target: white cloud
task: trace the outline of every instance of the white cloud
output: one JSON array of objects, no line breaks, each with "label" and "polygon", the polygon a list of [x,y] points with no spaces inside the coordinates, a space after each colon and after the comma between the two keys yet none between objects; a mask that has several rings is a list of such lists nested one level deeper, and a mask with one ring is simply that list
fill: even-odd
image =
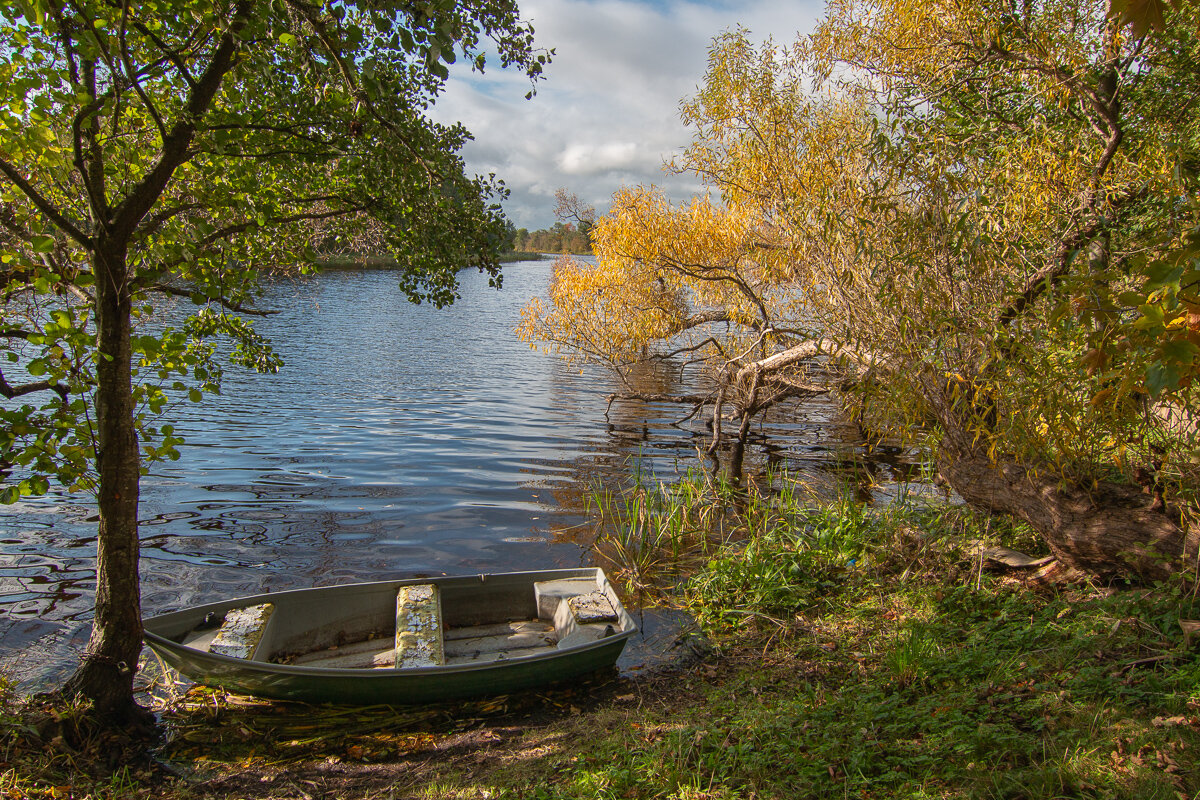
[{"label": "white cloud", "polygon": [[614,142],[596,145],[586,144],[571,144],[556,159],[559,170],[568,175],[594,175],[616,170],[629,170],[639,160],[638,145],[632,142]]},{"label": "white cloud", "polygon": [[496,173],[512,191],[504,209],[518,227],[538,228],[553,225],[554,189],[564,186],[604,212],[614,191],[625,185],[656,183],[680,201],[701,189],[695,177],[664,174],[662,164],[684,148],[691,137],[678,118],[679,101],[694,93],[702,80],[710,42],[717,34],[743,24],[757,40],[772,37],[778,42],[790,42],[798,31],[810,30],[822,10],[821,0],[728,2],[601,0],[528,0],[521,4],[522,16],[534,23],[538,45],[557,50],[533,101],[522,99],[529,87],[522,75],[492,67],[482,76],[458,69],[432,114],[441,122],[461,121],[476,137],[463,151],[469,169],[480,174]]}]

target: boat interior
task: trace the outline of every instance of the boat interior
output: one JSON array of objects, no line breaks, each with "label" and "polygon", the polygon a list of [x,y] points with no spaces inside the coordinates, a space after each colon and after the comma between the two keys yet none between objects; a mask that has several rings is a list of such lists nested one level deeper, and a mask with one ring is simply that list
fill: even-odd
[{"label": "boat interior", "polygon": [[540,655],[585,645],[624,631],[631,623],[607,582],[594,576],[562,577],[542,581],[512,580],[510,576],[482,576],[425,583],[364,584],[259,597],[253,604],[227,607],[187,622],[187,630],[168,637],[192,649],[256,661],[308,667],[343,669],[402,669],[474,664]]}]

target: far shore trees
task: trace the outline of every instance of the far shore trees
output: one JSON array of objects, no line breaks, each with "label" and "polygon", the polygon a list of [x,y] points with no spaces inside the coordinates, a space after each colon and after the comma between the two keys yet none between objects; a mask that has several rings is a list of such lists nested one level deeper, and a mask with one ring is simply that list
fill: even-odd
[{"label": "far shore trees", "polygon": [[[177,457],[178,437],[155,418],[167,404],[218,390],[222,374],[214,339],[232,340],[232,361],[260,370],[274,370],[280,362],[243,316],[253,313],[259,275],[311,264],[310,239],[323,246],[367,226],[402,267],[402,282],[411,299],[443,304],[455,299],[457,269],[469,262],[495,274],[506,231],[498,203],[503,190],[491,180],[467,176],[458,153],[469,132],[435,124],[424,115],[458,57],[482,71],[488,51],[536,79],[547,60],[512,0],[345,1],[275,0],[13,0],[0,8],[0,294],[0,397],[0,460],[4,501],[47,491],[50,479],[96,495],[99,511],[96,599],[92,635],[65,692],[86,696],[101,714],[120,716],[135,711],[131,688],[141,646],[137,513],[140,474],[155,460]],[[163,329],[153,316],[172,297],[198,306],[184,321]]]},{"label": "far shore trees", "polygon": [[785,398],[839,390],[867,429],[931,449],[942,477],[969,503],[1026,520],[1043,535],[1057,560],[1045,572],[1153,580],[1197,566],[1197,404],[1200,345],[1199,259],[1200,63],[1196,8],[1183,7],[1153,34],[1121,25],[1105,2],[834,2],[818,31],[788,47],[753,45],[743,30],[716,39],[703,88],[682,109],[695,139],[673,166],[703,178],[713,194],[676,206],[652,188],[624,189],[592,232],[599,266],[559,261],[547,301],[526,308],[520,335],[626,374],[645,358],[684,357],[703,366],[703,389],[694,396],[662,398],[711,409],[715,443],[728,430],[744,439],[752,416]]},{"label": "far shore trees", "polygon": [[550,229],[531,232],[524,228],[514,231],[512,247],[517,251],[541,253],[592,254],[591,232],[595,222],[596,213],[594,208],[585,204],[573,193],[568,192],[564,187],[555,191],[556,204],[554,212],[558,222]]},{"label": "far shore trees", "polygon": [[557,222],[552,228],[529,231],[523,228],[516,231],[513,240],[513,248],[519,252],[569,254],[587,254],[591,252],[591,245],[588,237],[572,223]]}]

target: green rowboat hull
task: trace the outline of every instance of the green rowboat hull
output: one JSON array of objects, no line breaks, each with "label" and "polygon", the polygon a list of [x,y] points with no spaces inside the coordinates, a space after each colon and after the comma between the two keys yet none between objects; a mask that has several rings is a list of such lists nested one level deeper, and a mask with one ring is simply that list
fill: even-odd
[{"label": "green rowboat hull", "polygon": [[[636,627],[600,569],[578,569],[389,581],[285,591],[208,604],[144,619],[145,641],[169,665],[196,682],[258,697],[308,702],[362,705],[431,703],[539,689],[613,666]],[[477,663],[451,663],[438,666],[372,669],[307,666],[227,656],[183,644],[190,632],[231,610],[268,603],[274,606],[273,638],[292,647],[305,638],[317,640],[369,618],[378,621],[395,615],[394,598],[402,586],[433,584],[439,588],[448,621],[458,626],[486,624],[500,618],[518,619],[538,616],[533,585],[545,582],[595,579],[597,588],[613,601],[617,619],[599,639],[572,646],[545,647],[539,652]]]}]

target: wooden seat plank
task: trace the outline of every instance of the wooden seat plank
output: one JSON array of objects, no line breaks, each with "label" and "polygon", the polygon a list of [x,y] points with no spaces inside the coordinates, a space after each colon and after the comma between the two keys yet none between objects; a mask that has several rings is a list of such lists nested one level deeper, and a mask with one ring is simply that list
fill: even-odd
[{"label": "wooden seat plank", "polygon": [[440,597],[436,584],[423,584],[401,587],[397,594],[396,611],[395,668],[431,667],[445,664]]}]

